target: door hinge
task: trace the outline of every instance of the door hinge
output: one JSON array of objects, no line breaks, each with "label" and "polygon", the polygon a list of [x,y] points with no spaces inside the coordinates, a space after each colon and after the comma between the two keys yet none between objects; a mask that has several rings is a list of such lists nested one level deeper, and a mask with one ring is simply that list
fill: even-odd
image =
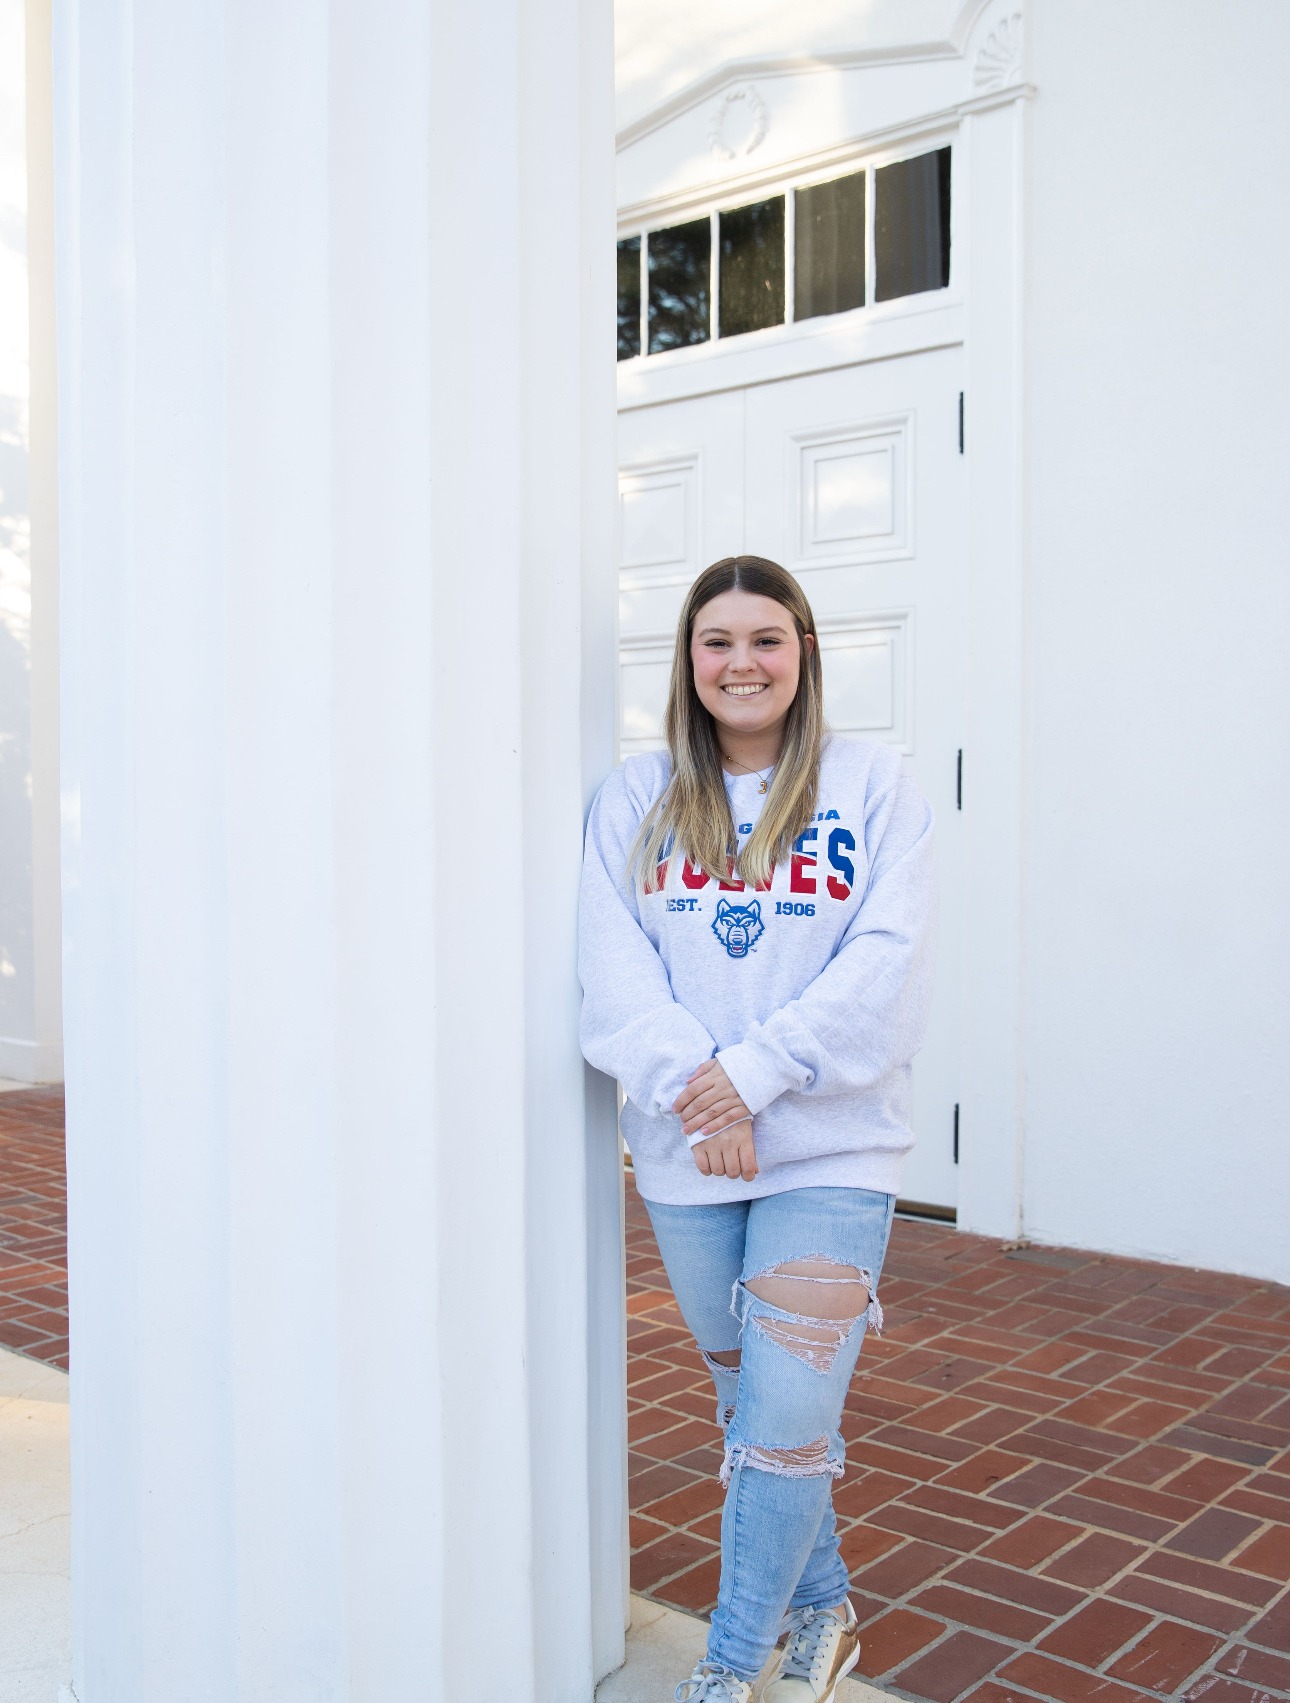
[{"label": "door hinge", "polygon": [[960,747],[957,752],[956,781],[956,808],[961,812],[963,797],[963,751]]},{"label": "door hinge", "polygon": [[963,455],[965,448],[965,399],[964,392],[960,390],[958,401],[958,445],[959,453]]},{"label": "door hinge", "polygon": [[957,1166],[959,1159],[960,1103],[955,1103],[953,1113],[953,1161]]}]

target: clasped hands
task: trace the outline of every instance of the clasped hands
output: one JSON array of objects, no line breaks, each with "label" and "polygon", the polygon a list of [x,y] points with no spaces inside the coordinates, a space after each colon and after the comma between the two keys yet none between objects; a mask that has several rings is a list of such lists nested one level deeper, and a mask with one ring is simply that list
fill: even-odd
[{"label": "clasped hands", "polygon": [[708,1059],[694,1071],[673,1106],[674,1112],[681,1116],[684,1133],[688,1136],[701,1129],[707,1137],[691,1148],[701,1174],[753,1180],[758,1170],[753,1138],[752,1115],[738,1094],[720,1063],[715,1059]]}]

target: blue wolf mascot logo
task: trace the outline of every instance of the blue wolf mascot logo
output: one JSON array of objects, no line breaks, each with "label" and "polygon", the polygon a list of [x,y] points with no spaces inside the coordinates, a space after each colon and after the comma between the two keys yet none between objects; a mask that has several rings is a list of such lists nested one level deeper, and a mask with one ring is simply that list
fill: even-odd
[{"label": "blue wolf mascot logo", "polygon": [[721,898],[711,927],[731,958],[742,958],[747,955],[764,931],[759,900],[747,905],[736,906]]}]

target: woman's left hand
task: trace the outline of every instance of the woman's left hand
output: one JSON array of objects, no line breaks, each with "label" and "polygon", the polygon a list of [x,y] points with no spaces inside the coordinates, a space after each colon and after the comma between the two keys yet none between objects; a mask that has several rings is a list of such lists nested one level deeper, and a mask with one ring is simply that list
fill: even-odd
[{"label": "woman's left hand", "polygon": [[758,1173],[758,1168],[751,1119],[744,1119],[716,1134],[695,1143],[691,1150],[697,1169],[705,1176],[741,1177],[746,1181],[752,1181]]},{"label": "woman's left hand", "polygon": [[751,1129],[751,1114],[718,1061],[711,1058],[692,1073],[685,1088],[674,1103],[673,1110],[682,1117],[683,1131],[687,1137],[701,1129],[705,1135],[711,1135],[746,1119]]}]

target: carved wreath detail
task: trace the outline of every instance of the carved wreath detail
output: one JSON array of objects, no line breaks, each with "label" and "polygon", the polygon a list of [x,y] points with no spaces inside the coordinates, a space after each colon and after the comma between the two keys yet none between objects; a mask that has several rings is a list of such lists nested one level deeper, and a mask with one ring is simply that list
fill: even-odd
[{"label": "carved wreath detail", "polygon": [[751,83],[728,90],[715,109],[709,129],[709,140],[713,154],[720,159],[730,160],[753,152],[765,138],[769,124],[769,116],[765,103]]},{"label": "carved wreath detail", "polygon": [[1022,66],[1022,18],[1019,12],[1000,22],[987,39],[976,57],[973,75],[974,86],[981,91],[1020,80]]}]

